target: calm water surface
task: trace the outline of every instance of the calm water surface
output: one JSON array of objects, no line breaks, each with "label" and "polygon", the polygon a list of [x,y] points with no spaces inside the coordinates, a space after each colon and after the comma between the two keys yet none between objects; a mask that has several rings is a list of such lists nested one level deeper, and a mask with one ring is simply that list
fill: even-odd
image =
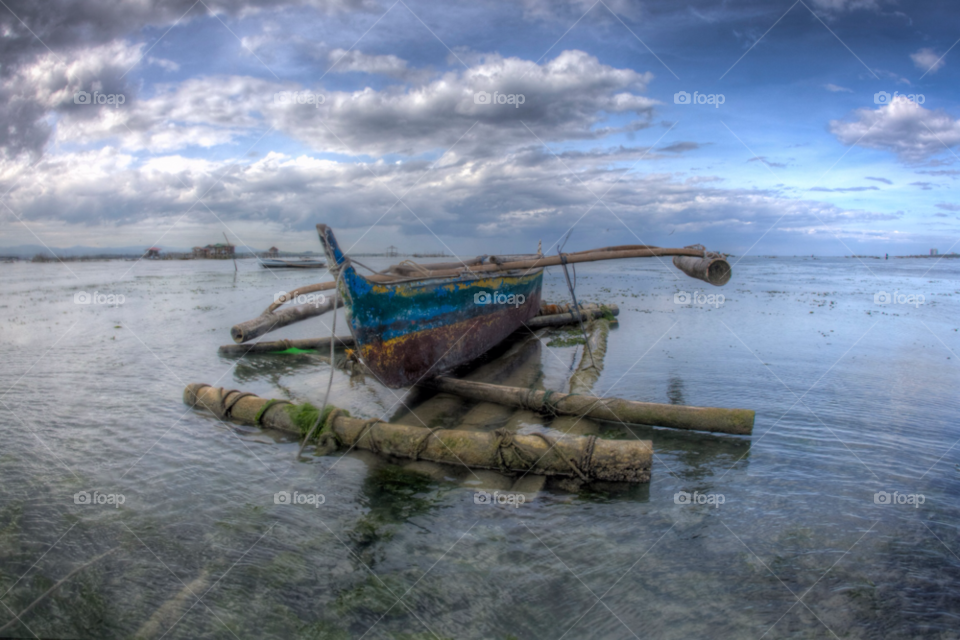
[{"label": "calm water surface", "polygon": [[[644,401],[756,409],[754,436],[729,437],[638,427],[619,436],[653,439],[655,458],[650,486],[567,489],[553,482],[518,508],[474,504],[474,490],[510,487],[500,474],[449,468],[431,478],[365,454],[293,460],[297,444],[275,434],[236,428],[182,405],[181,394],[188,382],[203,382],[296,401],[321,401],[330,369],[311,354],[234,359],[217,356],[232,324],[257,315],[279,292],[317,279],[317,274],[260,270],[251,262],[192,261],[0,264],[0,627],[75,568],[107,550],[116,551],[82,571],[1,636],[55,638],[572,638],[960,638],[960,369],[960,260],[746,259],[723,289],[708,287],[657,261],[602,263],[578,268],[578,294],[585,300],[617,303],[621,311],[595,392]],[[580,347],[548,347],[546,337],[516,344],[507,356],[524,359],[517,376],[527,384],[564,389]],[[364,418],[402,415],[404,392],[336,372],[332,402]],[[281,330],[275,337],[328,336],[329,315]],[[322,506],[274,504],[280,490],[324,495]],[[545,278],[544,298],[566,301],[562,272],[551,270]],[[123,304],[75,304],[79,291],[123,297]],[[923,304],[876,304],[878,292],[922,296]],[[723,302],[676,304],[679,292],[724,295]],[[124,504],[76,504],[75,494],[83,492],[122,499]],[[677,504],[675,493],[711,496],[720,505]],[[437,419],[455,422],[473,408],[463,403]]]}]

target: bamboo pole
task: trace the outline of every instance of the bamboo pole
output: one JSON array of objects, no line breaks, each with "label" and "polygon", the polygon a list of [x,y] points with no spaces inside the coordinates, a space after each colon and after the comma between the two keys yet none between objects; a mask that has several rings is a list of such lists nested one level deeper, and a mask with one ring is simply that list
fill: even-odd
[{"label": "bamboo pole", "polygon": [[443,392],[460,395],[477,401],[496,402],[510,406],[529,409],[543,413],[582,416],[609,421],[742,435],[751,435],[755,417],[753,410],[687,406],[640,402],[616,398],[604,398],[547,391],[532,391],[525,389],[459,380],[442,376],[433,379],[426,384]]},{"label": "bamboo pole", "polygon": [[[479,274],[499,271],[532,270],[562,264],[564,259],[569,264],[609,260],[665,256],[689,256],[702,259],[706,253],[701,249],[682,248],[684,249],[644,247],[621,250],[609,250],[601,249],[571,254],[567,254],[501,263],[491,263],[464,266],[458,269],[440,270],[431,271],[429,276],[425,275],[409,278],[379,274],[363,276],[367,281],[374,283],[394,283],[406,281],[421,281],[462,276],[464,272]],[[288,294],[288,298],[310,293],[333,289],[335,284],[332,280],[299,288]],[[283,301],[276,301],[266,311],[271,312],[283,304]]]},{"label": "bamboo pole", "polygon": [[[587,339],[590,349],[583,349],[578,367],[570,377],[569,388],[569,394],[590,395],[596,382],[599,378],[603,368],[604,359],[607,348],[607,340],[609,332],[609,322],[603,318],[590,322],[590,332]],[[560,415],[555,417],[550,423],[551,428],[564,433],[574,433],[580,435],[596,435],[600,433],[600,425],[589,417],[581,416]]]},{"label": "bamboo pole", "polygon": [[[275,353],[292,349],[329,351],[330,338],[309,338],[307,339],[296,339],[272,341],[267,341],[249,344],[239,344],[223,345],[219,347],[219,354],[226,356],[269,353]],[[353,336],[341,336],[335,338],[338,346],[351,348],[356,344]]]},{"label": "bamboo pole", "polygon": [[[386,455],[482,469],[524,472],[546,475],[615,482],[649,483],[653,444],[648,440],[606,440],[589,437],[510,434],[502,430],[491,433],[460,430],[432,429],[351,418],[334,409],[326,416],[321,438],[332,437],[340,447],[365,449]],[[282,404],[255,396],[194,383],[184,389],[184,402],[193,407],[205,408],[225,420],[279,429],[300,435],[311,426],[303,418],[312,408],[314,420],[317,410],[309,405]]]},{"label": "bamboo pole", "polygon": [[175,625],[184,614],[181,613],[189,599],[194,597],[199,600],[206,592],[210,580],[207,569],[203,569],[200,575],[190,583],[185,585],[173,598],[167,601],[155,611],[133,636],[135,640],[152,640],[160,637]]},{"label": "bamboo pole", "polygon": [[[277,313],[273,312],[274,307],[254,319],[234,325],[231,329],[231,336],[237,344],[246,342],[269,332],[294,323],[329,312],[334,308],[334,303],[338,307],[343,307],[342,297],[337,296],[336,300],[329,298],[317,303],[309,303],[286,309]],[[288,298],[295,298],[297,294],[291,294]]]},{"label": "bamboo pole", "polygon": [[607,343],[609,332],[609,322],[603,319],[599,319],[591,322],[590,331],[587,341],[590,348],[586,349],[586,344],[578,367],[571,377],[570,382],[570,393],[584,395],[589,394],[602,373],[605,354],[607,350]]},{"label": "bamboo pole", "polygon": [[723,286],[731,279],[731,266],[720,254],[706,253],[703,258],[697,258],[686,256],[674,256],[673,261],[674,265],[688,276],[705,281],[716,286]]}]

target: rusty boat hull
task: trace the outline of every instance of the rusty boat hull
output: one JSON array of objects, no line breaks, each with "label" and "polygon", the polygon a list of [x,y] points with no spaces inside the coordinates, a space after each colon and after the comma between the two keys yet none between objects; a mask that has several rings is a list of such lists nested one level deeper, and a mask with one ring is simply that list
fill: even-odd
[{"label": "rusty boat hull", "polygon": [[542,269],[519,272],[498,273],[487,277],[471,277],[383,284],[371,282],[359,274],[341,251],[331,230],[324,225],[318,225],[318,231],[329,260],[340,272],[339,294],[343,296],[346,316],[360,357],[369,370],[385,385],[394,388],[408,386],[475,359],[502,341],[538,313],[541,300]]}]

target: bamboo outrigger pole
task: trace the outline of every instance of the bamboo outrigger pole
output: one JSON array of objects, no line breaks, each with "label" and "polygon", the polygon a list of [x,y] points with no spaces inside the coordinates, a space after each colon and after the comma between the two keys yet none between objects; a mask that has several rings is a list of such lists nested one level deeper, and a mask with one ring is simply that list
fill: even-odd
[{"label": "bamboo outrigger pole", "polygon": [[604,398],[548,391],[541,391],[461,380],[440,375],[426,384],[441,391],[479,401],[492,402],[509,406],[528,409],[543,413],[586,417],[608,421],[742,435],[751,435],[756,413],[752,410],[686,406],[632,401],[618,398]]},{"label": "bamboo outrigger pole", "polygon": [[321,302],[304,304],[288,308],[276,313],[269,311],[251,320],[234,325],[231,329],[231,337],[238,343],[243,343],[280,328],[315,316],[322,315],[332,310],[335,304],[338,308],[343,306],[343,298],[326,298]]},{"label": "bamboo outrigger pole", "polygon": [[[371,283],[391,283],[457,277],[466,273],[480,274],[500,271],[529,270],[564,264],[573,264],[596,261],[665,256],[676,256],[694,258],[675,265],[690,276],[703,280],[720,287],[730,279],[731,268],[723,257],[700,248],[661,248],[638,245],[624,248],[617,247],[553,256],[549,256],[506,262],[496,262],[494,255],[490,263],[462,266],[462,268],[429,270],[429,274],[420,274],[410,277],[379,274],[364,276]],[[333,289],[336,285],[332,280],[298,288],[270,305],[264,313],[271,313],[290,299],[300,295]]]}]

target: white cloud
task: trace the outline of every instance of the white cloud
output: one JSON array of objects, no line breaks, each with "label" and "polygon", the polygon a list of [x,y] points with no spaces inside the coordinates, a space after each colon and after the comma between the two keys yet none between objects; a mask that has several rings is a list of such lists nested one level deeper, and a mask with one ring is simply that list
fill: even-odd
[{"label": "white cloud", "polygon": [[[88,142],[113,139],[123,148],[171,151],[191,146],[207,147],[232,141],[244,134],[272,127],[319,151],[380,156],[392,153],[411,156],[456,145],[458,155],[488,155],[543,141],[600,139],[617,132],[638,130],[649,126],[656,100],[634,93],[645,90],[653,75],[603,65],[591,54],[567,50],[540,65],[530,61],[491,55],[464,71],[444,73],[427,82],[413,86],[326,92],[320,87],[311,90],[323,97],[322,104],[281,104],[273,98],[278,91],[304,91],[303,87],[242,76],[222,76],[187,80],[178,85],[157,85],[154,97],[126,103],[121,109],[86,109],[81,117],[67,114],[58,125],[57,138],[59,142]],[[404,69],[407,63],[391,56],[359,56],[349,60],[354,67]],[[491,104],[496,94],[521,94],[523,105]],[[488,92],[490,103],[477,102],[478,92]],[[607,124],[612,116],[626,121],[614,126]]]},{"label": "white cloud", "polygon": [[824,88],[832,92],[848,92],[852,93],[851,89],[840,86],[833,84],[829,83],[825,85],[824,84]]},{"label": "white cloud", "polygon": [[370,55],[354,50],[334,49],[327,54],[331,65],[330,72],[339,73],[356,72],[380,75],[413,81],[425,81],[430,71],[410,69],[406,61],[394,55]]},{"label": "white cloud", "polygon": [[926,73],[934,73],[944,66],[945,62],[945,58],[937,54],[930,48],[923,48],[909,55],[917,68],[922,70]]},{"label": "white cloud", "polygon": [[904,99],[897,99],[874,110],[861,108],[853,113],[855,117],[852,121],[834,120],[829,123],[830,130],[841,143],[894,152],[903,162],[920,162],[960,144],[960,122],[942,110],[928,110],[919,105]]},{"label": "white cloud", "polygon": [[[596,158],[567,157],[562,164],[542,148],[524,149],[501,157],[458,161],[436,166],[424,161],[367,164],[270,153],[259,159],[201,160],[172,155],[141,162],[113,147],[97,151],[48,155],[33,167],[21,166],[34,179],[19,181],[7,200],[28,222],[58,221],[76,229],[77,242],[89,243],[107,228],[120,230],[133,223],[161,231],[176,220],[179,228],[197,228],[206,233],[222,219],[231,229],[267,228],[299,237],[321,221],[357,236],[381,219],[378,227],[395,229],[395,235],[416,236],[432,231],[449,243],[481,250],[494,239],[506,250],[526,250],[540,238],[549,244],[579,220],[577,238],[582,244],[616,244],[606,232],[633,238],[627,227],[644,239],[676,229],[673,240],[681,244],[699,241],[725,250],[747,239],[744,249],[782,217],[777,233],[803,234],[827,224],[836,228],[891,219],[892,215],[846,210],[823,202],[785,198],[766,190],[720,188],[717,178],[703,175],[688,180],[666,173],[626,174],[596,163]],[[244,243],[257,247],[261,236],[240,236]],[[10,167],[0,165],[0,174],[15,179]],[[611,159],[622,161],[621,151],[614,148]],[[396,204],[396,196],[406,193],[401,204]],[[601,205],[593,194],[605,194]]]}]

